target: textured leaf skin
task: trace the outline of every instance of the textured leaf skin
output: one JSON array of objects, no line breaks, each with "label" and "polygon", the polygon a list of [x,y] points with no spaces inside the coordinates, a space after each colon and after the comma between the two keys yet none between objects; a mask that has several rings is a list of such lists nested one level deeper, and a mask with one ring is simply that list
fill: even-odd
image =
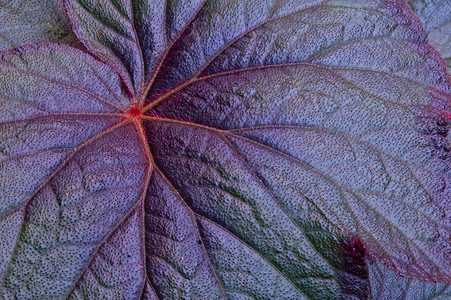
[{"label": "textured leaf skin", "polygon": [[371,299],[400,299],[423,300],[430,299],[445,300],[451,298],[451,288],[449,285],[441,284],[433,284],[401,277],[389,270],[379,263],[375,262],[369,263],[369,268],[372,285],[372,292]]},{"label": "textured leaf skin", "polygon": [[111,1],[107,0],[95,1],[65,1],[69,18],[74,26],[74,32],[88,49],[94,54],[101,58],[117,69],[127,80],[130,90],[138,92],[144,88],[145,83],[149,81],[163,55],[175,38],[180,30],[185,27],[196,14],[202,3],[202,0],[185,1],[181,0],[171,1],[121,0]]},{"label": "textured leaf skin", "polygon": [[104,243],[98,251],[98,254],[79,282],[78,287],[69,297],[69,299],[94,299],[98,298],[113,299],[138,299],[142,292],[141,286],[145,275],[141,263],[142,258],[144,254],[140,245],[141,209],[135,209],[129,218],[123,222],[113,235]]},{"label": "textured leaf skin", "polygon": [[451,2],[447,0],[430,0],[426,1],[416,0],[407,0],[415,13],[421,18],[428,33],[428,38],[431,44],[436,46],[446,60],[449,70],[451,70]]},{"label": "textured leaf skin", "polygon": [[80,45],[70,31],[68,22],[63,10],[62,1],[58,0],[34,1],[36,0],[2,0],[0,3],[0,23],[2,26],[0,29],[0,49],[5,49],[30,43],[49,40],[67,43],[77,46]]},{"label": "textured leaf skin", "polygon": [[[0,264],[3,297],[33,298],[60,297],[69,292],[88,265],[94,252],[102,253],[103,248],[128,234],[135,240],[139,252],[140,239],[139,229],[135,228],[124,233],[118,228],[121,237],[115,237],[115,228],[121,224],[132,209],[143,190],[139,183],[144,180],[147,167],[138,136],[131,125],[118,126],[123,118],[119,110],[129,102],[121,90],[119,78],[107,67],[81,51],[65,46],[51,44],[25,47],[5,53],[2,57],[0,65],[2,76],[0,91],[2,100],[1,115],[1,206],[2,222],[17,224],[17,229],[1,240],[6,261]],[[88,271],[80,283],[80,290],[89,275]],[[134,268],[142,274],[142,269],[135,262]],[[97,260],[93,260],[92,266],[97,266]],[[141,276],[134,280],[143,281]],[[139,228],[136,220],[133,225]]]},{"label": "textured leaf skin", "polygon": [[361,299],[410,295],[445,296],[451,279],[450,159],[451,81],[440,54],[426,42],[427,36],[420,22],[405,2],[390,0],[358,1],[292,1],[226,1],[64,0],[73,31],[90,53],[51,43],[31,45],[0,53],[0,250],[0,294],[5,298],[140,299]]}]

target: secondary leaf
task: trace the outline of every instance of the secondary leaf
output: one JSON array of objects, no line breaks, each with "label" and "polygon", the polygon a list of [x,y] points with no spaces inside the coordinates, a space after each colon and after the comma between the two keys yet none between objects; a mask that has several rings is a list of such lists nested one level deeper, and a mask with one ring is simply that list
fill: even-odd
[{"label": "secondary leaf", "polygon": [[451,2],[447,0],[431,0],[427,1],[413,0],[406,1],[411,5],[412,9],[420,16],[427,31],[430,43],[436,46],[446,60],[447,61],[448,69],[451,70]]},{"label": "secondary leaf", "polygon": [[[402,282],[390,269],[413,281],[431,282],[417,287],[426,290],[451,281],[450,256],[451,219],[449,214],[451,81],[439,54],[426,41],[426,34],[418,19],[403,1],[382,0],[366,1],[249,1],[172,1],[116,0],[108,1],[64,0],[74,32],[94,57],[64,45],[38,44],[3,53],[0,68],[0,226],[0,248],[5,252],[0,261],[0,290],[5,297],[57,298],[232,299],[314,299],[367,298],[376,294],[385,279]],[[375,262],[385,270],[379,272],[366,262]]]},{"label": "secondary leaf", "polygon": [[372,292],[371,299],[401,299],[424,300],[428,299],[445,300],[451,298],[451,288],[449,285],[441,284],[433,284],[411,279],[401,277],[389,270],[379,263],[373,261],[369,265],[370,274],[372,285]]},{"label": "secondary leaf", "polygon": [[33,0],[2,0],[0,3],[0,24],[3,24],[0,28],[0,49],[6,49],[24,44],[47,40],[52,40],[77,45],[78,43],[70,31],[68,22],[63,10],[62,2],[58,0],[37,1]]}]

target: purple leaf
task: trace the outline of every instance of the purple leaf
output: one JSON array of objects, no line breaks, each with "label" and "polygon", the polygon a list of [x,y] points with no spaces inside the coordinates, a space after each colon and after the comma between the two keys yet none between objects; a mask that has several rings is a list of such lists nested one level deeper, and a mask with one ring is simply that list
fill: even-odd
[{"label": "purple leaf", "polygon": [[435,45],[447,62],[448,70],[450,70],[451,66],[451,2],[447,0],[435,0],[429,1],[409,0],[407,1],[411,6],[413,11],[417,13],[423,22],[428,34],[428,38],[431,44]]},{"label": "purple leaf", "polygon": [[49,40],[63,42],[79,47],[80,43],[76,39],[70,30],[67,18],[64,13],[62,2],[58,0],[36,1],[30,0],[4,0],[0,2],[0,24],[2,24],[0,31],[0,49],[7,49],[12,47],[30,43]]},{"label": "purple leaf", "polygon": [[64,0],[72,30],[90,53],[50,42],[25,46],[0,53],[0,244],[0,294],[6,298],[144,299],[361,299],[372,297],[401,298],[411,294],[402,285],[411,285],[426,298],[440,295],[451,281],[450,155],[451,81],[445,63],[428,41],[420,21],[405,2],[392,0],[356,1],[270,1],[226,0],[220,1]]},{"label": "purple leaf", "polygon": [[443,300],[451,298],[451,287],[444,284],[433,284],[421,281],[401,277],[389,270],[379,263],[375,262],[371,262],[369,265],[370,275],[372,283],[372,299],[410,299],[415,300],[432,299]]}]

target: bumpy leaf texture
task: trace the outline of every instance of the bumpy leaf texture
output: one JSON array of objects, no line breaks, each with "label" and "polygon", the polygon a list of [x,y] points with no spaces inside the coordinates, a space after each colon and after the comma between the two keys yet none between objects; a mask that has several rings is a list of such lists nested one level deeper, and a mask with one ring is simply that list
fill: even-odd
[{"label": "bumpy leaf texture", "polygon": [[447,0],[408,0],[408,2],[411,6],[414,12],[420,16],[427,31],[430,43],[436,46],[446,61],[448,66],[448,70],[451,70],[451,1]]},{"label": "bumpy leaf texture", "polygon": [[64,12],[62,4],[59,0],[48,0],[44,1],[30,0],[0,0],[0,49],[4,49],[25,44],[46,40],[58,41],[68,43],[78,47],[80,45],[70,31],[68,22]]},{"label": "bumpy leaf texture", "polygon": [[449,201],[451,194],[451,81],[442,57],[427,42],[427,34],[405,1],[224,0],[168,1],[134,0],[64,0],[72,30],[90,53],[48,41],[0,52],[0,294],[5,298],[140,299],[335,299],[398,298],[426,299],[448,295],[451,276],[451,211]]},{"label": "bumpy leaf texture", "polygon": [[431,299],[442,300],[451,299],[451,288],[449,285],[441,284],[433,284],[401,277],[390,271],[380,264],[375,262],[370,262],[369,265],[372,295],[371,294],[372,299],[403,299],[416,300]]}]

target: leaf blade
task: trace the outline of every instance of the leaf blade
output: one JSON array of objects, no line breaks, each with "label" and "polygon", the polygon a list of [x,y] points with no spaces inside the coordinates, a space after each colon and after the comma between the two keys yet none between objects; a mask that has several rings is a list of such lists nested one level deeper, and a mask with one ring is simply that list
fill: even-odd
[{"label": "leaf blade", "polygon": [[432,1],[425,3],[415,0],[407,0],[412,9],[422,20],[425,27],[428,32],[428,38],[431,44],[435,45],[447,62],[448,67],[448,71],[450,71],[451,65],[451,28],[450,30],[451,19],[447,13],[451,10],[451,6],[449,2],[444,0]]},{"label": "leaf blade", "polygon": [[68,21],[63,11],[62,3],[58,0],[44,1],[46,2],[37,1],[23,0],[17,1],[7,0],[0,3],[0,24],[8,24],[0,29],[0,48],[2,50],[27,44],[48,40],[71,44],[78,47],[78,43],[70,31]]},{"label": "leaf blade", "polygon": [[[271,74],[260,68],[234,74],[208,78],[197,82],[166,100],[156,107],[156,112],[159,117],[167,116],[172,119],[184,119],[214,132],[226,134],[252,165],[269,169],[267,175],[258,174],[269,181],[268,176],[282,177],[279,173],[290,174],[290,167],[297,174],[285,179],[287,185],[294,184],[300,174],[318,184],[324,179],[324,186],[314,193],[314,185],[307,188],[308,182],[299,183],[302,190],[336,226],[355,233],[369,244],[370,252],[401,272],[433,281],[448,281],[450,276],[446,266],[446,250],[450,247],[447,236],[450,228],[447,222],[446,207],[447,191],[431,185],[426,178],[432,177],[443,183],[449,176],[444,168],[446,161],[430,142],[443,136],[428,135],[428,129],[436,130],[435,116],[424,112],[420,107],[434,105],[442,100],[429,92],[426,85],[423,90],[409,80],[402,79],[390,81],[393,86],[401,83],[416,87],[417,99],[404,103],[398,98],[372,96],[339,76],[334,77],[337,71],[308,64],[299,65],[271,67]],[[387,218],[387,227],[379,226],[361,212],[376,209],[383,209],[377,213]],[[400,194],[389,194],[399,180],[409,183],[402,185],[408,196]],[[307,138],[293,133],[298,130],[317,133]],[[368,76],[359,76],[361,84],[374,83]],[[295,161],[283,157],[287,152],[296,157]],[[335,105],[332,115],[328,110],[329,102]],[[203,98],[204,91],[209,91],[210,98]],[[418,231],[417,235],[410,231],[413,225]],[[402,261],[413,254],[413,261]],[[340,202],[339,214],[333,210]],[[431,158],[429,148],[437,151]],[[274,149],[282,150],[281,154],[272,153]],[[178,122],[194,128],[194,124]],[[377,201],[383,201],[384,205],[378,206]],[[335,190],[336,197],[331,194],[330,190]],[[342,95],[347,102],[340,102]],[[237,80],[238,76],[249,80]],[[403,172],[411,172],[406,178]],[[375,239],[369,233],[378,234]],[[382,240],[385,246],[377,246]],[[242,139],[241,133],[250,140]],[[418,245],[408,244],[415,240]],[[341,166],[334,170],[333,165]],[[404,208],[396,207],[402,203]],[[365,225],[360,224],[362,217]],[[309,100],[316,100],[316,105]]]},{"label": "leaf blade", "polygon": [[[0,242],[7,254],[0,262],[1,291],[8,297],[71,297],[188,298],[192,297],[227,298],[368,298],[371,286],[382,285],[372,266],[374,258],[406,277],[432,282],[450,282],[450,235],[449,200],[451,81],[439,53],[426,42],[426,31],[402,0],[347,1],[219,1],[64,0],[77,35],[97,59],[68,47],[42,44],[1,53],[0,116],[0,192],[2,223],[23,226],[0,233],[11,240]],[[407,283],[429,292],[429,284],[417,285],[410,278]],[[121,248],[133,250],[133,260],[129,260]],[[397,285],[404,280],[386,275]]]}]

